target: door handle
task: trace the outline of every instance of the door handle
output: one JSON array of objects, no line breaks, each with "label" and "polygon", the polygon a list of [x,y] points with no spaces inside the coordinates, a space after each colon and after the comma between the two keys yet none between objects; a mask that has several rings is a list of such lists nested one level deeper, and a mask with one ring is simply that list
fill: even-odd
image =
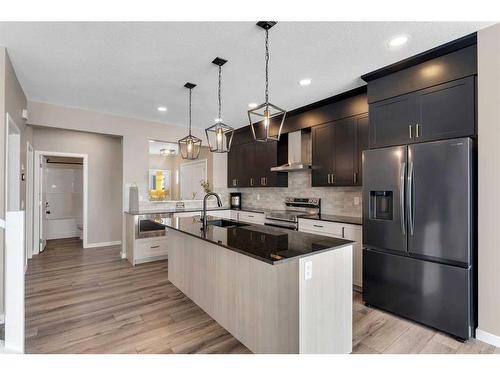
[{"label": "door handle", "polygon": [[404,161],[401,165],[400,176],[400,218],[401,230],[404,236],[405,234],[406,236],[406,226],[405,205],[405,182],[406,168],[406,164]]},{"label": "door handle", "polygon": [[413,202],[414,190],[414,169],[413,162],[409,162],[409,166],[407,182],[408,182],[407,190],[408,194],[407,199],[408,208],[409,230],[411,236],[412,234],[413,237],[414,231],[414,206]]},{"label": "door handle", "polygon": [[412,125],[409,125],[409,137],[410,139],[413,138],[412,131]]},{"label": "door handle", "polygon": [[420,125],[417,123],[415,126],[416,132],[415,130],[416,136],[416,138],[419,138],[420,136]]}]

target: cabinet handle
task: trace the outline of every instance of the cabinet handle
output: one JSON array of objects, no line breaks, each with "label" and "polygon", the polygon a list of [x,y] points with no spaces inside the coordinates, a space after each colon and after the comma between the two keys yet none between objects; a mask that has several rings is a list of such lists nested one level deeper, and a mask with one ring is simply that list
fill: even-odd
[{"label": "cabinet handle", "polygon": [[161,247],[158,245],[154,245],[156,246],[151,246],[150,248],[152,249]]},{"label": "cabinet handle", "polygon": [[248,217],[253,218],[255,216],[251,215],[247,215]]},{"label": "cabinet handle", "polygon": [[332,176],[331,179],[331,184],[335,184],[335,174],[333,173],[330,175]]},{"label": "cabinet handle", "polygon": [[355,185],[357,182],[357,172],[354,172],[353,177],[353,181]]},{"label": "cabinet handle", "polygon": [[328,180],[327,184],[328,184],[332,183],[330,182],[331,174],[328,174]]},{"label": "cabinet handle", "polygon": [[253,186],[253,178],[250,178],[250,186]]},{"label": "cabinet handle", "polygon": [[323,228],[324,226],[323,225],[319,225],[313,224],[314,227]]},{"label": "cabinet handle", "polygon": [[409,137],[410,139],[413,138],[412,131],[412,125],[409,125]]},{"label": "cabinet handle", "polygon": [[344,235],[345,227],[342,227],[342,238],[345,238],[345,233]]},{"label": "cabinet handle", "polygon": [[267,185],[267,177],[265,177],[264,180],[266,187]]},{"label": "cabinet handle", "polygon": [[415,125],[416,129],[416,138],[419,138],[420,136],[420,126],[418,123]]}]

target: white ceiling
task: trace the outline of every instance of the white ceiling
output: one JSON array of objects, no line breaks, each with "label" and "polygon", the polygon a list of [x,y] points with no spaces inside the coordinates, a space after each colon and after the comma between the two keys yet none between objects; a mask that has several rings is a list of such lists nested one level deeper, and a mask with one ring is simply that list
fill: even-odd
[{"label": "white ceiling", "polygon": [[[264,95],[264,32],[252,22],[220,22],[108,23],[104,22],[88,23],[14,23],[0,22],[0,45],[7,47],[23,89],[30,100],[81,108],[166,123],[183,125],[187,124],[187,90],[182,86],[188,81],[198,84],[193,93],[193,126],[203,128],[212,125],[217,115],[217,67],[210,63],[217,56],[230,60],[223,68],[223,121],[236,127],[246,126],[248,102],[262,103]],[[478,22],[280,22],[270,31],[270,102],[289,110],[331,96],[363,84],[359,77],[363,74],[478,30],[490,24]],[[408,34],[411,40],[402,48],[391,50],[386,47],[387,40],[400,33]],[[312,78],[312,85],[305,87],[298,86],[298,81],[303,78]],[[169,107],[166,113],[158,112],[156,108],[161,105]]]}]

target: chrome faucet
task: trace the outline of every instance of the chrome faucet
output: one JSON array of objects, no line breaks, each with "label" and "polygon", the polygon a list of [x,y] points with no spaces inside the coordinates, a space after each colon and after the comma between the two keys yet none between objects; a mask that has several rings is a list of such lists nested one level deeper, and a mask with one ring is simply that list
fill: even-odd
[{"label": "chrome faucet", "polygon": [[207,227],[207,203],[207,199],[211,196],[215,196],[217,199],[217,203],[218,207],[221,207],[222,206],[222,202],[220,196],[217,194],[213,192],[210,192],[206,194],[203,199],[203,214],[202,218],[203,228],[206,229]]}]

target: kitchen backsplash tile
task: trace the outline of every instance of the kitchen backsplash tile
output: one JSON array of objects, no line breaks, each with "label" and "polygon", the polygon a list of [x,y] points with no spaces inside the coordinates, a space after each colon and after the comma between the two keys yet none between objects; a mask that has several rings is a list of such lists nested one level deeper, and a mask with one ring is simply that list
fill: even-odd
[{"label": "kitchen backsplash tile", "polygon": [[268,209],[284,209],[284,201],[287,196],[298,197],[316,197],[321,198],[321,208],[323,213],[350,216],[362,216],[362,187],[311,187],[311,171],[303,171],[298,172],[288,173],[288,188],[238,188],[234,189],[216,188],[215,189],[227,203],[229,192],[237,191],[242,193],[242,206],[260,207]]}]

